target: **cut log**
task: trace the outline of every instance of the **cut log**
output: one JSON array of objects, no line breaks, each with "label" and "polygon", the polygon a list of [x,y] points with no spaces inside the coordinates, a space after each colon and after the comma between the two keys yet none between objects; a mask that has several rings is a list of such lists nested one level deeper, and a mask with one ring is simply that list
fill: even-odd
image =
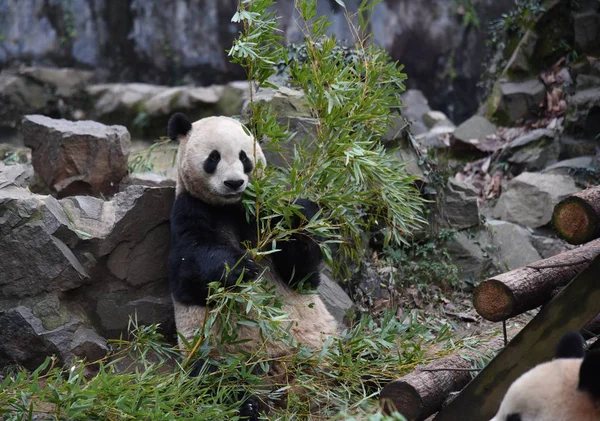
[{"label": "cut log", "polygon": [[491,321],[502,321],[541,306],[549,301],[557,289],[565,286],[571,281],[583,270],[588,267],[591,261],[600,254],[600,240],[595,240],[580,247],[494,277],[484,281],[475,288],[474,295],[474,306],[478,313],[484,318]]},{"label": "cut log", "polygon": [[[409,421],[422,421],[439,411],[448,395],[453,392],[459,391],[468,384],[472,377],[472,360],[480,356],[467,348],[459,352],[435,361],[397,380],[391,382],[384,387],[380,394],[380,403],[385,412],[389,414],[395,411],[399,412]],[[499,349],[504,345],[503,338],[499,337],[494,339],[484,346],[485,350]]]},{"label": "cut log", "polygon": [[600,237],[600,186],[579,192],[568,197],[563,200],[556,205],[553,212],[552,221],[555,230],[559,236],[568,242],[575,245],[582,244]]},{"label": "cut log", "polygon": [[590,322],[600,311],[600,283],[598,279],[600,272],[600,257],[598,257],[557,296],[541,310],[477,376],[461,392],[448,406],[440,411],[433,421],[488,421],[494,417],[503,398],[511,384],[526,371],[553,358],[556,347],[561,338],[570,330],[580,330]]}]

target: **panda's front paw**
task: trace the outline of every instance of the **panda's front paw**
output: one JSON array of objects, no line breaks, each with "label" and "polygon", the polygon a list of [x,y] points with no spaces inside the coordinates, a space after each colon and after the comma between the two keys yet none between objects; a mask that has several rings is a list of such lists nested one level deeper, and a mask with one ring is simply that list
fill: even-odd
[{"label": "panda's front paw", "polygon": [[[298,199],[293,203],[302,207],[299,211],[306,219],[306,220],[310,220],[317,214],[319,210],[319,206],[315,203],[307,199]],[[299,225],[300,225],[300,221],[293,221]]]},{"label": "panda's front paw", "polygon": [[260,268],[256,262],[249,257],[246,256],[241,258],[235,267],[231,269],[227,278],[226,286],[234,286],[241,277],[244,282],[251,281],[257,278],[260,273]]},{"label": "panda's front paw", "polygon": [[240,415],[240,420],[251,421],[259,421],[259,402],[257,398],[252,396],[245,400],[239,409]]}]

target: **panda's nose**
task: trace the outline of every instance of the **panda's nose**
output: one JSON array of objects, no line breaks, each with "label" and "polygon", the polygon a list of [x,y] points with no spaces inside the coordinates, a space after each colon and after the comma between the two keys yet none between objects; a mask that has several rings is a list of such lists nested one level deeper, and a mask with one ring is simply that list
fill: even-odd
[{"label": "panda's nose", "polygon": [[224,181],[225,186],[233,190],[236,190],[243,185],[244,181],[242,180],[228,180]]}]

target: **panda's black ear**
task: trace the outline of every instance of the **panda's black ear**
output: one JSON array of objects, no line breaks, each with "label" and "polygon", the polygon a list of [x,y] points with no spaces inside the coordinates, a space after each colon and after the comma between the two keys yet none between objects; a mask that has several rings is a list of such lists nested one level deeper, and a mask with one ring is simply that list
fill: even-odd
[{"label": "panda's black ear", "polygon": [[174,113],[170,118],[168,124],[168,137],[176,142],[181,137],[185,137],[189,133],[192,128],[192,125],[186,116],[182,113]]},{"label": "panda's black ear", "polygon": [[555,358],[583,358],[585,354],[584,343],[585,345],[584,339],[579,332],[573,331],[568,331],[559,342],[556,348],[555,354]]},{"label": "panda's black ear", "polygon": [[596,400],[600,400],[600,352],[596,351],[596,352],[591,353],[585,357],[580,368],[578,388],[591,394]]}]

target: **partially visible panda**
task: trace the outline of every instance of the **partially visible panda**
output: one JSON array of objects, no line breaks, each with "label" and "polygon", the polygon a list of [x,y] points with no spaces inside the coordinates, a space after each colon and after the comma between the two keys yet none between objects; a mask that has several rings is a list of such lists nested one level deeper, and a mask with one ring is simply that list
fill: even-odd
[{"label": "partially visible panda", "polygon": [[[193,339],[195,331],[203,326],[208,296],[208,284],[219,280],[231,287],[242,274],[245,281],[252,281],[261,270],[261,266],[247,255],[243,243],[249,242],[256,247],[256,221],[248,221],[241,200],[250,178],[255,171],[267,164],[260,146],[238,121],[228,117],[208,117],[191,124],[185,115],[177,112],[169,119],[167,136],[180,142],[177,160],[178,176],[175,201],[171,216],[171,240],[169,260],[169,276],[177,329],[189,342]],[[266,272],[269,281],[273,283],[293,323],[291,331],[296,342],[317,350],[322,347],[326,338],[338,334],[338,325],[318,294],[297,293],[298,281],[315,289],[319,286],[323,258],[319,245],[307,234],[297,233],[289,241],[278,242],[277,247],[280,251],[273,253],[267,262],[271,270]],[[223,346],[226,352],[246,351],[251,353],[263,348],[273,358],[294,352],[288,345],[272,340],[262,339],[257,328],[239,324],[239,339],[250,339],[239,344]],[[296,202],[303,207],[302,214],[309,220],[317,213],[318,207],[307,199]],[[226,277],[226,263],[232,269]],[[294,223],[299,227],[301,223],[298,217]],[[243,263],[235,266],[241,258]]]},{"label": "partially visible panda", "polygon": [[562,339],[557,347],[555,359],[549,362],[538,365],[524,374],[511,385],[504,398],[497,414],[491,421],[600,421],[600,353],[596,352],[585,355],[583,338],[576,332],[569,332]]}]

